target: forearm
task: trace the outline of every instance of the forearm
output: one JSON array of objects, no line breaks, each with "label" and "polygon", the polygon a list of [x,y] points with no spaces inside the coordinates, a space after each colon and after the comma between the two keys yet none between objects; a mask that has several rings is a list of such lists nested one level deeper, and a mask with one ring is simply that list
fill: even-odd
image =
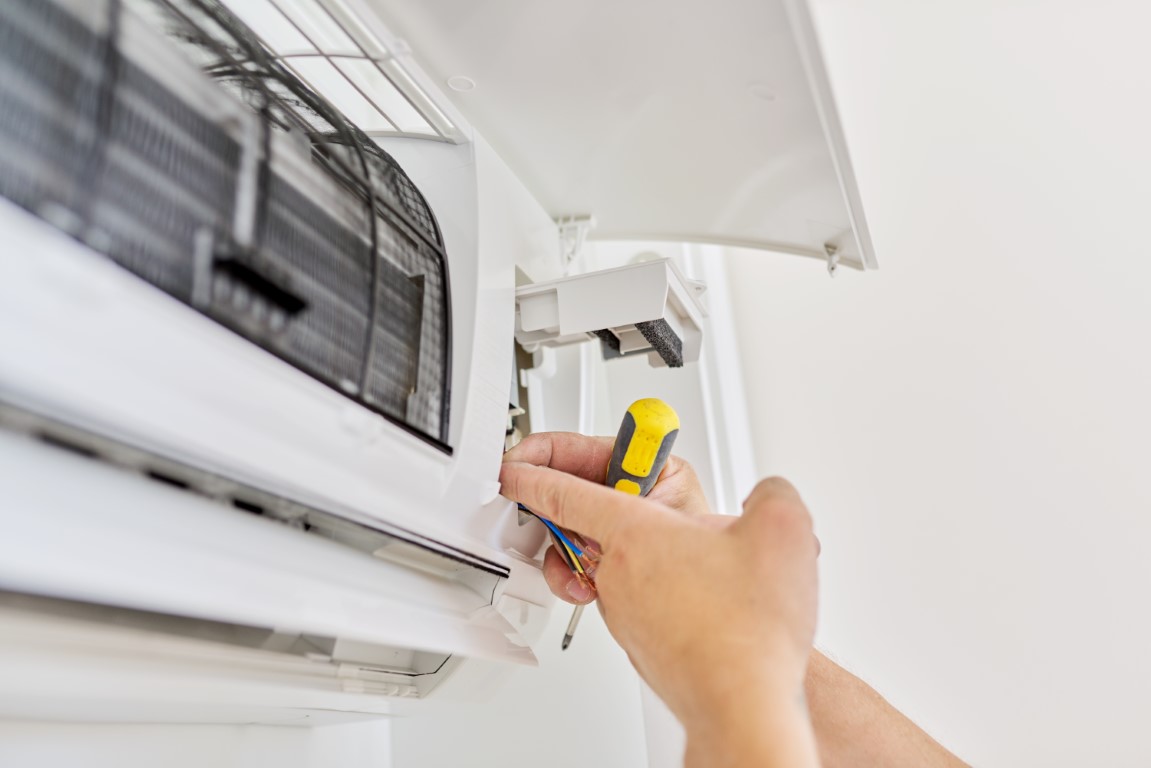
[{"label": "forearm", "polygon": [[966,765],[893,707],[872,688],[831,661],[817,651],[813,651],[808,663],[805,687],[813,727],[822,764],[826,768],[849,766],[853,768],[900,768],[904,766],[919,768],[959,768]]}]

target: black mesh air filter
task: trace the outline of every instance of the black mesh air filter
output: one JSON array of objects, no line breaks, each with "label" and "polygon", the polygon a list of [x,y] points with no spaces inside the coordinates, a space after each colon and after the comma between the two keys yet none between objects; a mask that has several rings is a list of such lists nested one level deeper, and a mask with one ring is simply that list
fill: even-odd
[{"label": "black mesh air filter", "polygon": [[83,202],[77,181],[87,166],[86,159],[96,143],[94,127],[98,105],[98,76],[104,64],[104,46],[86,27],[53,4],[34,0],[9,0],[0,9],[0,194],[33,211],[49,203],[59,204],[66,210],[75,208]]},{"label": "black mesh air filter", "polygon": [[[422,195],[391,157],[275,60],[246,26],[216,0],[131,0],[132,17],[119,0],[3,0],[0,4],[0,194],[71,233],[131,271],[311,375],[446,449],[450,374],[450,301],[446,256],[435,218]],[[229,100],[232,117],[215,99]]]},{"label": "black mesh air filter", "polygon": [[276,255],[275,263],[284,270],[307,308],[290,323],[275,343],[285,357],[328,383],[348,391],[358,391],[370,313],[371,260],[370,243],[365,237],[341,225],[314,205],[299,191],[273,173],[267,188],[268,203],[264,245],[264,252]]}]

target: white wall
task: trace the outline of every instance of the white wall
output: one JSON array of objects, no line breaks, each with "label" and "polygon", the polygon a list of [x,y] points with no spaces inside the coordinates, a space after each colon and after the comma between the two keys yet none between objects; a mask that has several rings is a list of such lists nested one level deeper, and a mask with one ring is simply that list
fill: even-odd
[{"label": "white wall", "polygon": [[1151,200],[1151,49],[1146,42],[1151,6],[1135,2],[814,0],[816,14],[882,268],[874,274],[847,273],[831,281],[819,265],[760,254],[733,255],[733,280],[760,471],[791,476],[812,507],[823,546],[820,641],[965,758],[981,766],[1133,766],[1151,763],[1143,722],[1150,686],[1151,500],[1146,463],[1151,454],[1150,260],[1143,237]]},{"label": "white wall", "polygon": [[0,721],[0,765],[16,768],[52,768],[68,766],[91,768],[115,768],[155,766],[198,768],[245,768],[249,766],[271,766],[297,768],[331,768],[339,766],[366,766],[384,768],[392,766],[389,732],[386,719],[316,728],[302,728],[248,725],[198,725],[79,724]]}]

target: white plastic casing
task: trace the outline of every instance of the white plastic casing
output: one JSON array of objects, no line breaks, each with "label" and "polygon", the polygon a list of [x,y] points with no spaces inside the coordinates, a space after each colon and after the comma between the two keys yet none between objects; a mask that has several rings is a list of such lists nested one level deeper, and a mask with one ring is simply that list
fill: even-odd
[{"label": "white plastic casing", "polygon": [[[306,633],[505,662],[535,664],[533,649],[554,601],[538,572],[542,526],[518,526],[514,506],[498,496],[498,475],[511,375],[515,263],[549,252],[558,260],[556,227],[479,139],[465,145],[406,141],[419,156],[403,158],[439,216],[451,264],[454,353],[451,456],[395,426],[172,298],[25,211],[0,200],[0,224],[7,235],[0,259],[0,401],[137,448],[357,521],[393,526],[491,563],[507,575],[480,595],[472,585],[439,579],[247,516],[210,499],[163,486],[129,470],[83,461],[25,438],[0,443],[0,463],[23,478],[0,487],[0,589]],[[62,707],[93,692],[79,677],[53,700]],[[125,718],[154,711],[144,688]],[[17,717],[28,700],[10,698],[6,713]],[[481,248],[477,231],[486,225],[491,239]],[[516,201],[511,205],[485,205],[495,199]],[[363,709],[379,710],[369,697]]]},{"label": "white plastic casing", "polygon": [[[541,346],[559,346],[594,339],[596,331],[609,330],[619,339],[621,353],[625,355],[651,349],[651,345],[636,328],[636,323],[665,320],[683,342],[683,362],[690,363],[699,360],[703,321],[706,313],[698,298],[704,286],[686,280],[671,260],[660,259],[523,286],[516,289],[516,338],[529,352]],[[657,352],[650,351],[649,360],[654,367],[666,364]]]}]

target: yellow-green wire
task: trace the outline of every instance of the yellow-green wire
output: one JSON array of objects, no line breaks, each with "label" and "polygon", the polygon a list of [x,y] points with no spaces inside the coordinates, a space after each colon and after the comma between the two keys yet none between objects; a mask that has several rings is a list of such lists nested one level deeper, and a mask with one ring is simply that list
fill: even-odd
[{"label": "yellow-green wire", "polygon": [[569,552],[572,556],[572,561],[579,574],[587,576],[582,565],[580,562],[579,558],[573,554],[569,548]]},{"label": "yellow-green wire", "polygon": [[534,515],[545,525],[552,534],[554,542],[563,554],[567,555],[569,567],[576,571],[580,574],[586,576],[586,573],[579,559],[582,552],[573,545],[559,528],[551,521],[537,515],[521,503],[517,506],[522,510]]},{"label": "yellow-green wire", "polygon": [[583,575],[584,571],[582,565],[572,549],[558,536],[553,534],[553,543],[565,558],[570,568]]}]

